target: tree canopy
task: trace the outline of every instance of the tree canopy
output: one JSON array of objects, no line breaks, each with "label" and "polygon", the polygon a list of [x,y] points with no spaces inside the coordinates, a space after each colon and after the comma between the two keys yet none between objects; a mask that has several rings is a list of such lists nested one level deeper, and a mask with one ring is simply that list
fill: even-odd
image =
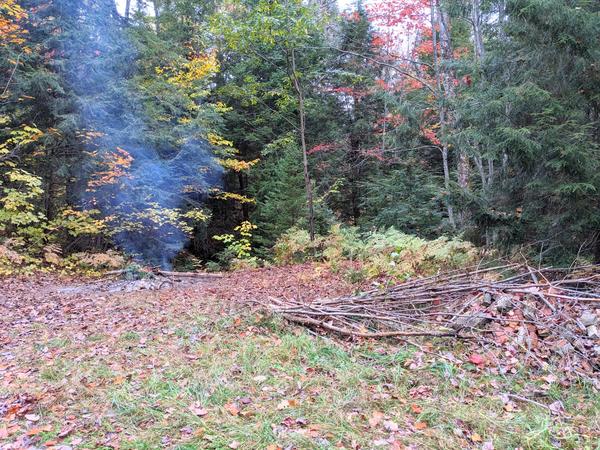
[{"label": "tree canopy", "polygon": [[600,259],[600,4],[581,0],[361,0],[343,12],[333,2],[294,0],[160,0],[117,3],[113,0],[0,0],[0,246],[5,249],[33,259],[47,254],[116,249],[155,265],[170,266],[180,257],[227,265],[234,259],[270,258],[272,246],[291,228],[307,229],[312,239],[339,224],[357,227],[358,233],[391,228],[424,238],[460,238],[504,254],[518,252],[544,260]]}]

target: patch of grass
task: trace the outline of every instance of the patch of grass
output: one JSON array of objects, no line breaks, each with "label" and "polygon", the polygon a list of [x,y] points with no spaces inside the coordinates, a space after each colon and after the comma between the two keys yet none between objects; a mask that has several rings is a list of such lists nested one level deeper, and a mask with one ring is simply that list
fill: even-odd
[{"label": "patch of grass", "polygon": [[140,335],[136,332],[132,331],[128,331],[122,334],[121,333],[120,339],[127,342],[138,342],[140,339]]},{"label": "patch of grass", "polygon": [[68,365],[66,361],[57,357],[50,365],[43,368],[40,372],[40,378],[45,381],[52,382],[56,382],[61,381],[65,377],[68,370]]},{"label": "patch of grass", "polygon": [[[600,402],[593,387],[582,382],[566,388],[555,382],[548,386],[524,371],[508,376],[495,375],[420,353],[416,347],[369,341],[354,345],[338,343],[286,325],[279,319],[252,313],[228,318],[195,317],[168,325],[172,333],[165,335],[162,328],[142,331],[149,341],[142,347],[125,346],[122,342],[140,342],[140,330],[113,335],[100,333],[71,348],[68,341],[55,341],[55,348],[70,352],[43,367],[35,381],[38,392],[53,384],[60,407],[44,409],[44,419],[62,428],[65,416],[84,417],[89,425],[63,440],[67,444],[73,435],[82,436],[86,448],[108,448],[117,441],[122,449],[226,449],[235,441],[241,449],[263,449],[271,445],[309,449],[359,446],[366,449],[375,448],[375,442],[393,435],[399,444],[430,448],[479,448],[483,442],[492,442],[495,449],[595,448],[600,427]],[[525,402],[517,403],[515,410],[506,411],[499,393],[510,392],[525,396],[543,389],[542,404],[563,401],[565,417],[551,415],[547,409]],[[439,351],[452,350],[453,343],[441,342]],[[102,356],[88,357],[95,347]],[[54,430],[47,440],[57,436]],[[389,431],[397,425],[399,432]]]}]

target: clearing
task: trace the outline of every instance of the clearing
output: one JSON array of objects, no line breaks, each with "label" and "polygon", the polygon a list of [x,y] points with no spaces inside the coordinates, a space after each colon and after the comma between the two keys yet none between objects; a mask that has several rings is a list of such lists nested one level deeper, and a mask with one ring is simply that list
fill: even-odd
[{"label": "clearing", "polygon": [[152,290],[136,290],[123,283],[45,277],[4,279],[0,294],[0,381],[0,444],[3,449],[67,449],[74,448],[129,449],[288,449],[345,448],[349,449],[458,448],[501,449],[596,448],[600,439],[600,399],[591,383],[565,377],[551,370],[534,372],[525,364],[517,364],[504,375],[469,360],[471,350],[458,341],[422,340],[417,347],[396,341],[343,340],[292,325],[266,313],[248,300],[287,295],[298,300],[351,293],[357,288],[315,264],[237,272],[216,280],[189,280]]}]

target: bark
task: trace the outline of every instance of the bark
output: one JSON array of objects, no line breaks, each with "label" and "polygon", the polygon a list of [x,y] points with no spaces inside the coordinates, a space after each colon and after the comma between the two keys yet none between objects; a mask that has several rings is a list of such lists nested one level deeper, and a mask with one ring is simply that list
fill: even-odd
[{"label": "bark", "polygon": [[125,18],[128,20],[130,18],[130,14],[131,0],[126,0],[125,11]]},{"label": "bark", "polygon": [[[238,172],[238,180],[240,192],[241,195],[246,196],[247,191],[246,186],[247,188],[247,181],[245,176],[242,172]],[[241,202],[243,221],[250,221],[250,211],[247,202]]]},{"label": "bark", "polygon": [[160,31],[160,20],[159,11],[158,0],[153,0],[153,4],[154,14],[156,33],[158,34]]},{"label": "bark", "polygon": [[436,95],[439,107],[440,129],[440,134],[442,145],[441,151],[444,176],[444,184],[446,192],[446,206],[450,225],[455,228],[454,216],[452,203],[448,197],[450,190],[450,177],[448,161],[448,147],[445,138],[446,127],[445,125],[446,117],[445,110],[446,106],[445,101],[445,94],[442,89],[442,85],[437,46],[437,24],[436,4],[431,0],[430,5],[430,16],[432,31],[433,55],[434,70],[436,82]]},{"label": "bark", "polygon": [[303,168],[306,194],[307,202],[310,240],[314,242],[315,236],[315,229],[314,210],[312,188],[312,182],[310,176],[308,165],[308,157],[306,141],[305,108],[304,110],[304,93],[296,72],[296,65],[295,52],[292,48],[291,53],[291,75],[294,87],[297,93],[299,114],[299,129],[303,159]]},{"label": "bark", "polygon": [[481,64],[481,62],[485,56],[485,51],[483,43],[482,21],[481,14],[481,9],[480,0],[472,0],[471,20],[473,31],[474,54],[477,62]]}]

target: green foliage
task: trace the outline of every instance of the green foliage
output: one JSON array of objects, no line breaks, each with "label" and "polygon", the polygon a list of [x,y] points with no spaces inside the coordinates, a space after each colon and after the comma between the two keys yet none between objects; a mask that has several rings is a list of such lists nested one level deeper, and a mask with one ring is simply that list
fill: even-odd
[{"label": "green foliage", "polygon": [[[599,8],[596,3],[555,0],[440,1],[435,5],[447,16],[450,50],[436,55],[442,83],[438,89],[433,54],[404,47],[433,48],[426,20],[406,42],[389,42],[371,22],[378,11],[367,11],[359,2],[354,13],[341,15],[332,5],[298,0],[213,0],[200,3],[189,0],[155,1],[156,11],[151,15],[137,3],[127,21],[116,13],[113,0],[72,1],[4,0],[0,5],[5,14],[0,52],[0,236],[3,267],[60,267],[60,259],[100,249],[132,235],[145,257],[157,263],[156,244],[175,236],[190,240],[186,250],[197,257],[224,267],[258,264],[258,257],[268,259],[275,242],[275,258],[283,264],[313,258],[341,268],[345,259],[362,264],[347,276],[354,280],[388,273],[396,277],[469,263],[473,250],[454,236],[509,253],[517,248],[542,259],[600,258],[600,145]],[[201,168],[179,163],[172,180],[141,182],[135,166],[143,163],[134,150],[154,149],[157,162],[176,161],[182,151],[196,148],[200,141],[224,171],[223,180],[195,181]],[[319,236],[311,243],[305,233],[307,213],[295,78],[301,83],[304,97],[309,168]],[[480,7],[484,54],[475,57],[473,7]],[[257,224],[249,237],[235,227],[242,223]],[[390,20],[405,20],[406,11],[392,8]],[[447,168],[440,157],[442,142],[448,146]],[[451,223],[446,205],[453,205],[456,225]],[[123,199],[128,190],[135,190],[136,201]],[[435,87],[429,90],[411,74]],[[435,34],[439,42],[444,32],[439,26]],[[96,24],[109,32],[97,35]],[[171,184],[182,187],[170,193]]]},{"label": "green foliage", "polygon": [[363,277],[372,278],[383,276],[403,279],[416,275],[426,275],[433,274],[441,270],[448,270],[467,266],[473,264],[479,256],[477,249],[471,244],[462,240],[440,237],[434,240],[426,240],[413,235],[408,235],[390,227],[381,231],[373,231],[361,234],[357,228],[334,225],[326,236],[319,236],[311,243],[307,231],[294,228],[283,234],[274,247],[275,261],[279,264],[290,264],[309,260],[324,261],[334,269],[340,269],[347,260],[360,263],[359,268],[352,268],[346,273],[351,280],[360,281]]}]

